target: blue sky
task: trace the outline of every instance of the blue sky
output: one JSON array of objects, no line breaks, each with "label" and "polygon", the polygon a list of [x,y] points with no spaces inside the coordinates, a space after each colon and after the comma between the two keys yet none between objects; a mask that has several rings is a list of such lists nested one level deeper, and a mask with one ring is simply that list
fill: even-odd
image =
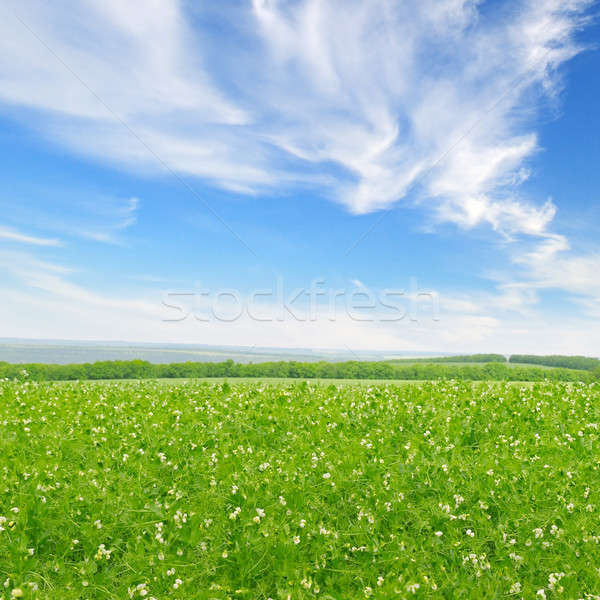
[{"label": "blue sky", "polygon": [[[600,340],[600,253],[597,242],[600,225],[600,76],[598,4],[581,0],[489,1],[437,0],[395,3],[388,0],[253,0],[216,4],[161,0],[140,6],[116,1],[49,4],[6,1],[0,10],[0,122],[1,172],[0,263],[4,303],[2,337],[117,340],[298,347],[433,351],[563,352],[597,354]],[[199,321],[193,313],[176,323],[164,300],[176,294],[194,294],[201,313],[221,290],[234,290],[240,307],[247,308],[257,290],[309,288],[316,279],[325,293],[316,298],[311,319],[280,318],[277,293],[260,297],[260,321],[242,310],[239,319]],[[379,300],[367,309],[349,310],[346,299],[359,290],[379,299],[384,290],[404,291],[407,303],[423,291],[418,318],[385,319]],[[302,313],[313,300],[302,294],[295,306]],[[330,302],[333,290],[344,290],[344,301]],[[435,297],[436,311],[429,310],[429,293]]]}]

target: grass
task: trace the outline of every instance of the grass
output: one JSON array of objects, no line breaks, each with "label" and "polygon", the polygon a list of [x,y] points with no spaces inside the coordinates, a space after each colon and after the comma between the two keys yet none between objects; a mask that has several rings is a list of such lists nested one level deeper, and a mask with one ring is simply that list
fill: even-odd
[{"label": "grass", "polygon": [[[145,380],[129,379],[108,379],[86,380],[84,384],[91,385],[122,384],[138,385],[142,382],[153,383],[164,386],[181,385],[190,385],[202,383],[219,384],[226,383],[232,386],[249,383],[270,385],[288,385],[309,384],[313,386],[357,386],[362,387],[388,385],[400,386],[413,385],[422,385],[428,383],[428,380],[380,379],[317,378],[309,379],[302,378],[264,377],[237,377],[233,378],[223,377],[206,377],[202,378],[154,378]],[[505,385],[530,387],[536,383],[532,381],[511,381],[507,382],[491,381],[487,382],[475,381],[470,384],[476,386],[485,386],[505,384]],[[78,386],[82,382],[64,381],[55,381],[53,385],[73,385]]]},{"label": "grass", "polygon": [[245,599],[456,598],[594,598],[600,588],[600,489],[598,443],[600,386],[572,384],[493,385],[450,382],[364,385],[297,382],[166,381],[40,384],[0,382],[0,585],[0,598],[83,599],[102,598]]},{"label": "grass", "polygon": [[[226,382],[231,385],[235,385],[252,383],[257,384],[264,383],[270,385],[290,385],[304,382],[313,385],[327,385],[331,384],[338,385],[383,385],[387,384],[404,385],[419,383],[425,383],[425,381],[403,380],[359,379],[339,379],[319,378],[311,379],[276,377],[204,377],[200,378],[154,378],[143,381],[169,386],[174,385],[189,385],[203,383],[209,383],[218,384]],[[86,380],[85,384],[127,384],[138,385],[141,380],[131,379],[101,379],[99,380]],[[56,381],[54,384],[73,385],[73,381]],[[78,381],[75,385],[79,385]]]}]

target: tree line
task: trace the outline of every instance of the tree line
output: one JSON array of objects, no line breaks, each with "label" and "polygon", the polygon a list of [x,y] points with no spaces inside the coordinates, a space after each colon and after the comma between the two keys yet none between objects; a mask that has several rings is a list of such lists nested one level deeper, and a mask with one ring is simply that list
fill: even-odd
[{"label": "tree line", "polygon": [[516,364],[528,364],[555,367],[562,367],[572,369],[576,369],[592,371],[596,369],[600,368],[600,359],[582,356],[549,355],[545,356],[533,355],[511,355],[509,361]]},{"label": "tree line", "polygon": [[507,357],[501,354],[472,354],[470,355],[455,355],[435,357],[413,358],[406,358],[394,359],[389,362],[398,363],[413,363],[417,362],[422,363],[488,363],[492,362],[503,363],[507,363]]},{"label": "tree line", "polygon": [[122,379],[171,378],[194,378],[217,377],[226,378],[249,377],[264,377],[321,379],[368,379],[427,380],[449,379],[481,381],[487,380],[506,381],[547,381],[590,382],[599,379],[600,373],[569,368],[544,369],[536,366],[510,366],[505,363],[495,362],[462,365],[437,363],[420,363],[402,364],[379,361],[311,362],[281,361],[243,364],[229,360],[222,362],[191,362],[164,364],[156,364],[140,360],[122,361],[117,360],[78,364],[18,364],[0,363],[0,378],[40,381]]}]

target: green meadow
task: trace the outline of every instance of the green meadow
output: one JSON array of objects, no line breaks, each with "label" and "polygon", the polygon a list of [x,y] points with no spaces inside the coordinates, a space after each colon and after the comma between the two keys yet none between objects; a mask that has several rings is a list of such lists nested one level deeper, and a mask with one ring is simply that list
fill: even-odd
[{"label": "green meadow", "polygon": [[119,598],[227,599],[474,598],[597,598],[600,591],[600,490],[598,438],[600,388],[599,384],[535,383],[526,386],[448,381],[403,384],[337,384],[181,381],[163,382],[0,382],[0,578],[0,598],[72,599]]}]

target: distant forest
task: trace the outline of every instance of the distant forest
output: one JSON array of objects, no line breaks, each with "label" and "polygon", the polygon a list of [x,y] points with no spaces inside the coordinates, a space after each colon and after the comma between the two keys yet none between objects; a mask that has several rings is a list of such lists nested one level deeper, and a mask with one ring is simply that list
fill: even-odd
[{"label": "distant forest", "polygon": [[222,362],[190,362],[166,364],[155,364],[141,360],[121,361],[104,361],[92,363],[60,365],[52,364],[18,364],[0,363],[0,378],[39,381],[162,378],[195,378],[218,377],[222,378],[255,377],[345,379],[433,380],[437,379],[515,381],[543,381],[592,382],[600,379],[600,367],[590,368],[587,363],[575,362],[579,357],[561,357],[574,359],[573,365],[585,364],[586,368],[565,367],[568,361],[559,366],[539,360],[552,357],[527,357],[529,365],[532,358],[538,359],[537,366],[518,364],[520,360],[511,360],[509,365],[502,356],[502,362],[488,359],[484,361],[477,360],[476,355],[467,357],[453,357],[453,364],[447,364],[450,358],[421,361],[385,361],[307,362],[285,361],[242,364],[230,360]]},{"label": "distant forest", "polygon": [[487,363],[491,362],[533,365],[592,371],[596,369],[600,368],[600,359],[596,358],[581,356],[555,355],[530,355],[516,354],[509,357],[499,354],[474,354],[472,355],[446,356],[430,358],[408,359],[397,359],[391,362],[398,364],[405,363],[413,363],[417,362],[424,363]]},{"label": "distant forest", "polygon": [[574,356],[552,355],[545,356],[529,355],[513,355],[509,358],[511,363],[539,365],[553,367],[562,367],[572,369],[578,369],[591,371],[600,367],[600,359],[582,356]]},{"label": "distant forest", "polygon": [[404,363],[487,363],[492,362],[503,363],[507,363],[507,358],[505,355],[497,354],[473,354],[471,355],[455,355],[437,357],[415,358],[404,358],[394,359],[388,362],[399,364]]}]

